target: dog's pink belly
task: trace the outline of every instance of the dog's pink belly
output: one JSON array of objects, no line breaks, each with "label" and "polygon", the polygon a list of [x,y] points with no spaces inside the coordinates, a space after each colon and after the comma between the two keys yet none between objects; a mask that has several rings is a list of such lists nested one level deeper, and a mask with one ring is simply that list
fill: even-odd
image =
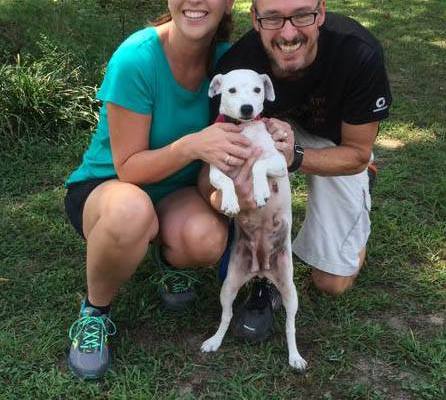
[{"label": "dog's pink belly", "polygon": [[237,216],[235,220],[238,227],[238,239],[235,250],[235,256],[240,258],[238,264],[245,268],[247,272],[255,273],[261,276],[267,271],[280,267],[284,263],[287,258],[287,242],[289,234],[289,223],[286,217],[284,210],[276,205],[273,198],[273,193],[265,208],[249,211],[243,211]]}]

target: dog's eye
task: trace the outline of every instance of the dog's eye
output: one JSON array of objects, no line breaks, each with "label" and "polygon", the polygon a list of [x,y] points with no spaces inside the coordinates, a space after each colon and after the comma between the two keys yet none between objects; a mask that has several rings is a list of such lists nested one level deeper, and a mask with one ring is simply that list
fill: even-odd
[{"label": "dog's eye", "polygon": [[258,94],[259,93],[261,92],[261,88],[257,87],[255,87],[254,90],[254,92]]},{"label": "dog's eye", "polygon": [[236,93],[236,88],[231,88],[227,91],[229,91],[229,93],[234,94]]}]

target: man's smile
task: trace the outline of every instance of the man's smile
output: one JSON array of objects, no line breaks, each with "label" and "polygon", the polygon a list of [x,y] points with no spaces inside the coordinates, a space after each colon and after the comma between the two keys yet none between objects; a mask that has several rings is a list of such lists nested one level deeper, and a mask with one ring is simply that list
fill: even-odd
[{"label": "man's smile", "polygon": [[287,54],[291,54],[297,51],[302,47],[303,43],[302,41],[299,41],[295,43],[276,43],[278,48],[284,53]]}]

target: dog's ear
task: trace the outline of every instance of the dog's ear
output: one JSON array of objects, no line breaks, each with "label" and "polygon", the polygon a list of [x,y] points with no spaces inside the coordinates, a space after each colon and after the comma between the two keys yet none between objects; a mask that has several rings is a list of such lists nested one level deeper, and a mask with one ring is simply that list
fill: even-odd
[{"label": "dog's ear", "polygon": [[270,78],[267,74],[262,74],[261,77],[262,81],[263,80],[265,92],[265,96],[266,100],[273,102],[275,99],[275,95],[273,86],[272,82]]},{"label": "dog's ear", "polygon": [[212,80],[209,87],[208,96],[211,98],[221,93],[221,88],[223,79],[223,75],[221,74],[217,74]]}]

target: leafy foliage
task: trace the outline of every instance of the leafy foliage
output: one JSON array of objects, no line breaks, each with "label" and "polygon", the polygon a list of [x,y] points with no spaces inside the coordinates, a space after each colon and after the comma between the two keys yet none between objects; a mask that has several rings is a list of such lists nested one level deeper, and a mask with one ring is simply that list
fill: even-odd
[{"label": "leafy foliage", "polygon": [[42,56],[34,60],[29,57],[22,59],[18,56],[15,64],[6,64],[0,65],[0,90],[2,94],[0,98],[0,135],[4,146],[12,146],[15,142],[35,137],[45,140],[56,141],[68,132],[72,132],[90,127],[96,122],[96,114],[97,104],[94,98],[95,88],[84,84],[82,67],[73,65],[72,56],[68,51],[63,52],[50,43],[43,35],[38,43]]}]

